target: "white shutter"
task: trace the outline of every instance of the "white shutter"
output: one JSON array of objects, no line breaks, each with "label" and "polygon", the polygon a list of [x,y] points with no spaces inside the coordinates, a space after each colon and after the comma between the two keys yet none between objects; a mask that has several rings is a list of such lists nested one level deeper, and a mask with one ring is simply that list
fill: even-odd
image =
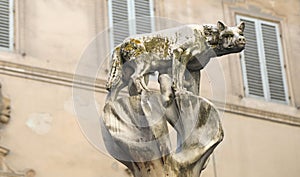
[{"label": "white shutter", "polygon": [[263,43],[264,47],[264,51],[266,66],[268,81],[269,91],[270,95],[269,96],[271,100],[287,101],[286,100],[286,96],[285,87],[284,83],[283,70],[280,53],[281,49],[279,46],[279,34],[277,33],[276,26],[271,24],[266,24],[262,23],[261,26]]},{"label": "white shutter", "polygon": [[245,29],[244,34],[246,38],[246,46],[244,51],[242,55],[242,65],[244,76],[245,86],[247,95],[254,96],[262,97],[269,101],[278,101],[288,103],[288,98],[287,89],[283,64],[283,58],[278,26],[277,24],[261,20],[238,16],[238,21],[245,21]]},{"label": "white shutter", "polygon": [[263,81],[262,78],[261,65],[258,45],[257,41],[256,24],[254,21],[247,20],[243,19],[240,20],[245,22],[245,28],[244,35],[247,41],[243,56],[244,72],[244,76],[246,91],[248,95],[258,96],[260,97],[264,97]]},{"label": "white shutter", "polygon": [[12,22],[13,17],[12,16],[13,12],[12,0],[0,0],[0,49],[12,49],[13,47],[13,20]]},{"label": "white shutter", "polygon": [[136,23],[135,21],[136,27],[136,33],[139,34],[148,33],[152,32],[152,19],[153,21],[152,15],[152,11],[151,2],[148,0],[135,0],[134,7],[135,5],[135,13]]},{"label": "white shutter", "polygon": [[115,46],[121,43],[124,39],[128,37],[130,33],[129,32],[129,22],[128,20],[129,16],[128,11],[128,7],[127,0],[112,0],[110,1],[111,9],[110,7],[111,15],[112,27],[112,31],[113,45]]},{"label": "white shutter", "polygon": [[109,8],[109,12],[111,32],[111,39],[112,47],[114,47],[122,42],[126,38],[131,35],[136,34],[150,33],[150,32],[154,31],[153,9],[153,5],[152,0],[108,0]]}]

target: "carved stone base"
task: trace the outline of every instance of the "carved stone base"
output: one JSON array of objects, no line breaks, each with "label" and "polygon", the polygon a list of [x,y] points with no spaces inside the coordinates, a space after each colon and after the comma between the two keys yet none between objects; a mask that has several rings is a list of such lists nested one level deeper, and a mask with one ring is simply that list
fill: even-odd
[{"label": "carved stone base", "polygon": [[[206,165],[208,158],[215,148],[223,140],[223,132],[217,110],[209,100],[183,92],[176,94],[172,104],[166,108],[162,104],[161,96],[156,94],[150,93],[146,95],[123,98],[117,100],[113,102],[109,102],[105,105],[102,132],[107,149],[112,156],[127,166],[132,172],[135,177],[198,177]],[[176,150],[172,150],[167,122],[177,131],[177,143],[178,145]]]}]

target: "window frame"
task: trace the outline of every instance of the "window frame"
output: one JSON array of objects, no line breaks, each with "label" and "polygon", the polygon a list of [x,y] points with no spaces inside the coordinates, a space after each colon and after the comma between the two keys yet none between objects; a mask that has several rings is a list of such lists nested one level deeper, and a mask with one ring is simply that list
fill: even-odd
[{"label": "window frame", "polygon": [[[281,103],[286,104],[290,104],[289,95],[287,84],[287,80],[285,66],[283,50],[281,35],[280,30],[279,23],[269,21],[260,19],[258,18],[249,17],[242,15],[236,15],[236,19],[238,23],[239,22],[243,19],[254,22],[256,35],[256,39],[258,50],[259,60],[260,64],[260,68],[262,83],[264,96],[263,97],[255,95],[249,93],[247,74],[246,67],[244,50],[241,54],[241,64],[243,79],[244,88],[245,96],[254,98],[270,102]],[[266,61],[265,50],[262,31],[262,24],[273,26],[275,27],[277,42],[280,66],[282,73],[281,71],[282,80],[283,84],[285,101],[271,99],[271,95],[269,83],[268,78],[268,74]]]},{"label": "window frame", "polygon": [[8,0],[9,2],[9,18],[8,16],[9,22],[9,46],[8,48],[4,47],[0,47],[0,52],[3,51],[13,51],[14,49],[14,38],[15,40],[14,36],[15,32],[14,34],[14,0]]}]

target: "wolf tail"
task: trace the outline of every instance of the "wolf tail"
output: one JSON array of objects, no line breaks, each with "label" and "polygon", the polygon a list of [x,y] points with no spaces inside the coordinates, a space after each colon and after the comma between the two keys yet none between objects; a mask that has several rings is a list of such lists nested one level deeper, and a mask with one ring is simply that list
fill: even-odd
[{"label": "wolf tail", "polygon": [[108,79],[106,85],[106,89],[109,91],[116,85],[120,82],[122,75],[122,59],[120,53],[121,46],[117,46],[114,50],[112,56],[112,63],[111,68]]}]

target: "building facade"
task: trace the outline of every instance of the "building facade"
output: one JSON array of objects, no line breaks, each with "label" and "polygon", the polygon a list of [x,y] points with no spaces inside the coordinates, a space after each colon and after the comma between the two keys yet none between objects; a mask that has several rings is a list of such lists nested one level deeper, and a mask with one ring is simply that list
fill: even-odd
[{"label": "building facade", "polygon": [[[104,177],[129,176],[125,167],[108,155],[101,144],[100,126],[92,113],[84,111],[92,105],[100,109],[104,104],[106,92],[105,87],[110,52],[112,48],[129,35],[144,33],[185,24],[212,24],[220,20],[232,27],[243,20],[246,24],[247,47],[242,54],[233,54],[213,59],[201,73],[201,95],[213,101],[219,109],[225,133],[225,138],[215,151],[203,173],[204,177],[284,177],[299,177],[300,167],[300,81],[296,71],[300,66],[298,51],[300,44],[300,2],[296,0],[269,0],[265,1],[251,0],[87,0],[0,0],[0,79],[2,93],[0,139],[0,176],[26,176],[49,177],[58,176],[71,177]],[[80,97],[87,91],[91,97]]]}]

